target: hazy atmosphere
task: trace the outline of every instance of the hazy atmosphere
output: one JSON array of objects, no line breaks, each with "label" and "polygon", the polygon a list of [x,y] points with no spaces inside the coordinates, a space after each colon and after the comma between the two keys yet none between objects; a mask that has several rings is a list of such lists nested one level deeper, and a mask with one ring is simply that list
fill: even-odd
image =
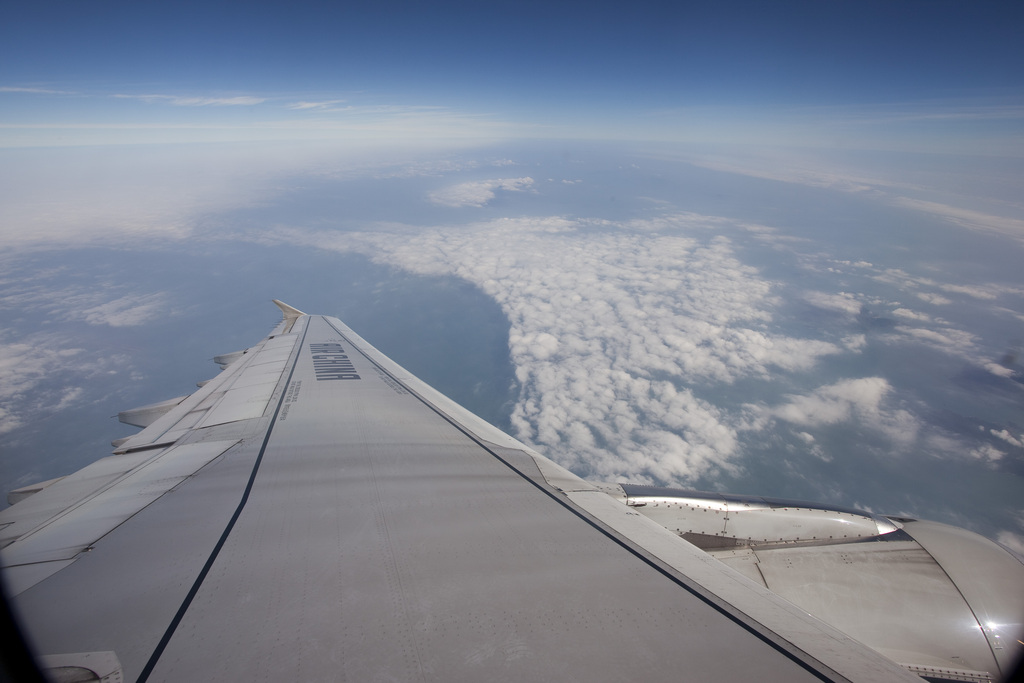
[{"label": "hazy atmosphere", "polygon": [[889,2],[679,3],[520,5],[491,10],[469,3],[385,4],[357,11],[338,4],[88,5],[43,2],[12,9],[0,37],[0,491],[66,474],[110,452],[109,441],[136,431],[111,418],[117,411],[184,394],[217,371],[211,359],[260,340],[280,318],[272,297],[311,313],[336,315],[388,355],[457,401],[583,477],[815,500],[962,525],[1024,553],[1024,56],[1024,9],[1000,3]]}]

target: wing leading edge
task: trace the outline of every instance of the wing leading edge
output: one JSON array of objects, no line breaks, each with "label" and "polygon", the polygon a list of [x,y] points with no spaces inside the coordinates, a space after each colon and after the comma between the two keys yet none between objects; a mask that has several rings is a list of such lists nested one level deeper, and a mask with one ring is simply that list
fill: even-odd
[{"label": "wing leading edge", "polygon": [[108,663],[115,656],[125,680],[542,680],[707,679],[915,681],[919,679],[836,629],[827,626],[463,409],[405,371],[335,318],[306,315],[282,304],[285,318],[265,340],[232,358],[224,371],[117,447],[115,454],[35,492],[0,515],[0,557],[28,636],[42,656],[88,653]]}]

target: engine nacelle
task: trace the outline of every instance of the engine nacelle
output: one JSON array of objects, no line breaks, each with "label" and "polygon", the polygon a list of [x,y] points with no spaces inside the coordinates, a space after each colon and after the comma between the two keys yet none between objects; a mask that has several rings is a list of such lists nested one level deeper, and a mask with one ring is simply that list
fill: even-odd
[{"label": "engine nacelle", "polygon": [[624,484],[600,487],[749,578],[929,680],[989,681],[1008,675],[1024,653],[1024,560],[1000,545],[968,530],[936,523],[798,501]]}]

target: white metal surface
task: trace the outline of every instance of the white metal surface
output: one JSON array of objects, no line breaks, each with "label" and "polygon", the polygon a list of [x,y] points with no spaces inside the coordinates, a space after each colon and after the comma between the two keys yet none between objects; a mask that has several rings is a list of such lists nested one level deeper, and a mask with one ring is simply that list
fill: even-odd
[{"label": "white metal surface", "polygon": [[[182,482],[234,445],[237,441],[207,441],[172,447],[139,465],[112,483],[77,501],[35,528],[23,534],[3,549],[2,562],[5,567],[58,560],[70,560],[90,547],[93,543]],[[58,484],[48,489],[55,492],[62,487]]]},{"label": "white metal surface", "polygon": [[623,484],[600,487],[645,517],[691,541],[739,573],[913,671],[936,678],[947,676],[955,680],[988,680],[1009,672],[1024,650],[1024,564],[1004,548],[976,534],[955,527],[797,501]]},{"label": "white metal surface", "polygon": [[768,499],[752,497],[725,496],[693,492],[689,495],[682,491],[632,485],[623,485],[628,493],[627,503],[648,517],[685,537],[691,534],[729,539],[742,545],[753,544],[784,543],[795,544],[820,541],[840,541],[872,537],[896,531],[898,527],[887,518],[858,511],[806,506],[794,501],[775,503]]},{"label": "white metal surface", "polygon": [[906,524],[906,529],[921,546],[933,557],[960,592],[985,636],[994,657],[1003,672],[1007,672],[1024,654],[1024,588],[1022,584],[1023,569],[1015,557],[986,539],[963,529],[932,522],[914,521]]},{"label": "white metal surface", "polygon": [[172,409],[184,400],[187,396],[182,396],[120,412],[118,418],[120,422],[134,426],[143,427],[147,427]]},{"label": "white metal surface", "polygon": [[[22,560],[54,556],[70,563],[37,563],[53,571],[17,595],[15,606],[41,653],[114,652],[127,680],[358,680],[469,681],[606,680],[917,680],[896,665],[768,592],[452,403],[380,354],[338,321],[285,310],[286,318],[271,337],[234,359],[224,372],[118,449],[124,459],[160,453],[170,439],[184,464],[160,477],[126,474],[108,492],[133,479],[144,505],[127,506],[128,488],[111,494],[110,505],[99,505],[104,492],[90,496],[51,546],[33,548]],[[259,412],[229,422],[210,418],[235,390],[248,404],[252,387],[263,387],[264,365],[278,368],[277,380]],[[318,350],[351,370],[331,373],[313,362]],[[109,509],[117,524],[99,524]],[[2,514],[16,521],[20,504]],[[22,504],[60,487],[60,481]]]}]

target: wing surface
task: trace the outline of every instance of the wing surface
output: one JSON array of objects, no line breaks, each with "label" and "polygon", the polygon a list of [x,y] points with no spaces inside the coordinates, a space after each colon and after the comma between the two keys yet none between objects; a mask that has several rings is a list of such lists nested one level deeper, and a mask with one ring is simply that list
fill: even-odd
[{"label": "wing surface", "polygon": [[227,369],[188,398],[167,403],[142,432],[118,445],[115,454],[36,491],[0,515],[0,554],[16,610],[39,654],[63,663],[73,653],[117,663],[125,680],[477,681],[600,680],[920,680],[849,637],[825,625],[468,412],[409,374],[335,318],[306,315],[287,306],[284,319],[269,337],[242,353],[222,357]]}]

